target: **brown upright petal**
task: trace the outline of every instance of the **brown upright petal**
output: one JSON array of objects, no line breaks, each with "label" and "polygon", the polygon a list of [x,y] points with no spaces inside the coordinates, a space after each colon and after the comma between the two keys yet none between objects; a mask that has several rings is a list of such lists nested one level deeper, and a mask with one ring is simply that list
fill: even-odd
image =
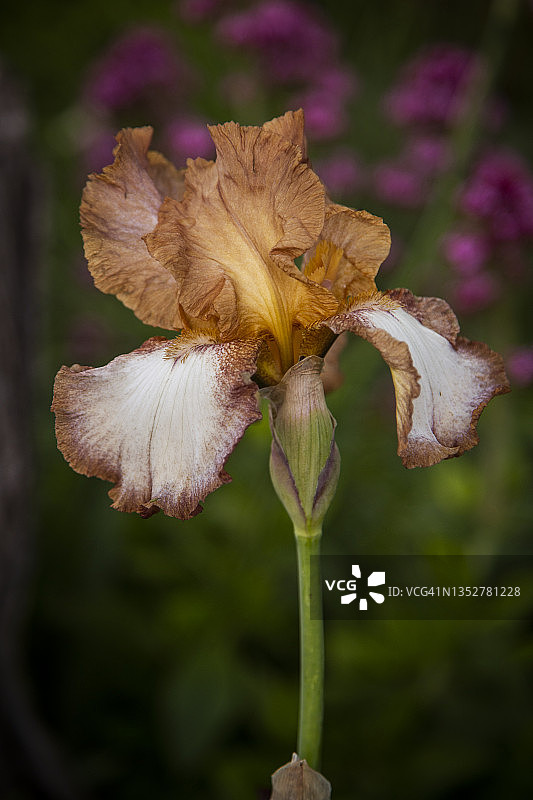
[{"label": "brown upright petal", "polygon": [[185,169],[178,169],[159,152],[148,150],[146,154],[147,160],[147,171],[160,195],[162,202],[167,196],[178,200],[182,200],[185,186]]},{"label": "brown upright petal", "polygon": [[350,330],[371,342],[381,353],[391,370],[395,389],[398,438],[398,453],[407,467],[428,466],[448,458],[460,455],[478,443],[476,425],[482,411],[492,397],[509,391],[502,358],[482,343],[472,342],[457,335],[459,328],[453,312],[444,301],[434,298],[417,298],[406,290],[396,290],[382,294],[375,293],[352,304],[348,311],[330,319],[325,324],[336,333]]},{"label": "brown upright petal", "polygon": [[263,130],[272,132],[288,140],[299,147],[302,153],[303,160],[307,162],[307,144],[304,129],[304,113],[301,108],[296,111],[288,111],[283,116],[272,119],[263,125]]},{"label": "brown upright petal", "polygon": [[169,329],[182,328],[177,299],[177,286],[172,274],[149,254],[142,236],[153,230],[157,223],[158,212],[165,195],[179,200],[183,194],[183,172],[178,171],[159,153],[148,151],[152,133],[152,128],[125,129],[118,134],[114,163],[98,175],[91,175],[84,191],[80,211],[86,258],[96,286],[103,292],[114,294],[145,323]]},{"label": "brown upright petal", "polygon": [[239,341],[217,344],[204,335],[179,337],[174,343],[161,337],[152,338],[130,354],[118,356],[106,366],[94,369],[85,367],[62,367],[56,378],[52,409],[56,414],[56,432],[59,449],[73,468],[84,475],[95,476],[117,484],[110,492],[114,508],[147,516],[160,508],[171,517],[190,518],[202,510],[200,504],[208,494],[232,478],[224,471],[224,463],[248,426],[260,417],[256,385],[250,380],[260,343],[256,341]]},{"label": "brown upright petal", "polygon": [[[338,300],[342,300],[375,290],[375,278],[380,266],[390,252],[390,231],[381,219],[365,211],[356,211],[340,205],[329,204],[326,208],[325,222],[317,244],[306,255],[305,273],[312,279],[318,279],[312,274],[317,268],[322,268],[331,290]],[[323,247],[323,243],[331,243],[336,247],[328,251]],[[335,248],[341,250],[336,259],[336,263],[332,263],[332,258],[336,257]]]},{"label": "brown upright petal", "polygon": [[145,237],[150,253],[170,270],[178,283],[180,304],[186,314],[211,321],[225,339],[235,336],[254,337],[270,331],[284,353],[285,369],[293,362],[288,352],[294,324],[306,325],[335,312],[336,304],[328,291],[310,284],[291,260],[309,248],[320,233],[324,219],[324,190],[318,178],[303,161],[300,148],[270,130],[227,123],[210,129],[217,151],[216,164],[198,160],[188,163],[185,194],[182,203],[167,199],[163,205],[155,231]]}]

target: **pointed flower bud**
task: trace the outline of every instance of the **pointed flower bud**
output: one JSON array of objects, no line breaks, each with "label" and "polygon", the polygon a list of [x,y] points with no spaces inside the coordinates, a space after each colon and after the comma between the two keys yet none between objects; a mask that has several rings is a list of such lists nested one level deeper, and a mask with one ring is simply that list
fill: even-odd
[{"label": "pointed flower bud", "polygon": [[309,534],[319,527],[335,493],[340,469],[340,455],[334,439],[336,423],[327,407],[320,375],[324,359],[310,355],[289,369],[278,385],[262,391],[270,402],[270,425],[273,437],[270,462],[270,471],[274,488],[297,530]]}]

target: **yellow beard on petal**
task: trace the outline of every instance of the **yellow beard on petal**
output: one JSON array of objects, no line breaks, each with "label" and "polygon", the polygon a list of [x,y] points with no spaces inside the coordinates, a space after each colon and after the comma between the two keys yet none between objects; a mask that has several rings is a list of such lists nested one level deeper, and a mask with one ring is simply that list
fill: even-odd
[{"label": "yellow beard on petal", "polygon": [[210,332],[204,331],[199,332],[191,330],[184,329],[176,338],[169,342],[165,350],[164,358],[169,359],[183,358],[190,352],[191,348],[198,347],[204,345],[212,345],[216,343],[218,338],[215,330]]}]

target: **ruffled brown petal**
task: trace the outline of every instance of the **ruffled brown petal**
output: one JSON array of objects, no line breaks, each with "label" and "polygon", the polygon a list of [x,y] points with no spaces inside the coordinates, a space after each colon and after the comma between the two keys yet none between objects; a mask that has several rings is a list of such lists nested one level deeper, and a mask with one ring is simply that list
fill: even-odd
[{"label": "ruffled brown petal", "polygon": [[147,160],[147,171],[160,195],[161,201],[167,197],[171,197],[177,200],[182,200],[185,186],[185,169],[178,169],[167,159],[160,152],[148,150],[146,154]]},{"label": "ruffled brown petal", "polygon": [[263,125],[263,130],[272,132],[288,140],[299,147],[301,151],[303,160],[307,162],[307,143],[304,130],[305,124],[304,117],[304,113],[301,108],[296,111],[288,111],[283,116],[272,119]]},{"label": "ruffled brown petal", "polygon": [[121,355],[101,368],[62,367],[56,378],[52,409],[56,414],[56,432],[59,449],[73,468],[84,475],[95,476],[117,484],[110,492],[114,508],[147,516],[160,508],[168,515],[186,519],[202,511],[200,504],[208,494],[232,478],[223,470],[225,462],[248,426],[260,417],[256,385],[250,380],[260,343],[256,341],[239,341],[217,344],[204,335],[180,337],[173,342],[160,337],[150,339],[132,353]]},{"label": "ruffled brown petal", "polygon": [[396,290],[382,294],[375,293],[354,303],[349,310],[327,321],[327,326],[336,333],[350,330],[372,343],[381,353],[391,370],[396,394],[396,409],[398,436],[398,453],[406,467],[428,466],[445,459],[460,455],[478,443],[476,425],[482,411],[492,397],[510,391],[502,358],[483,344],[457,336],[459,328],[454,313],[444,301],[434,298],[417,298],[406,290]]},{"label": "ruffled brown petal", "polygon": [[148,151],[152,133],[152,128],[125,129],[118,134],[114,163],[98,175],[91,175],[84,191],[80,211],[86,258],[96,286],[103,292],[114,294],[145,323],[169,329],[176,329],[183,326],[178,307],[176,282],[170,272],[150,255],[142,238],[156,227],[159,208],[167,195],[179,200],[183,195],[184,185],[183,171],[178,171],[159,153]]},{"label": "ruffled brown petal", "polygon": [[303,161],[300,147],[268,129],[227,123],[210,129],[217,151],[216,164],[201,160],[189,161],[186,176],[186,190],[182,203],[167,199],[163,205],[156,230],[145,238],[151,254],[171,271],[178,283],[180,304],[187,315],[211,321],[225,339],[237,336],[254,337],[269,331],[281,346],[291,340],[293,324],[307,325],[334,312],[337,305],[329,292],[310,283],[291,261],[310,247],[322,229],[324,217],[324,189],[318,178]]},{"label": "ruffled brown petal", "polygon": [[[374,281],[380,266],[390,252],[390,231],[381,219],[365,211],[356,211],[340,205],[329,204],[326,209],[325,222],[317,244],[305,255],[305,273],[312,279],[321,281],[326,280],[328,286],[339,301],[376,290]],[[327,243],[335,247],[324,247]],[[312,274],[318,270],[322,271],[318,274]]]}]

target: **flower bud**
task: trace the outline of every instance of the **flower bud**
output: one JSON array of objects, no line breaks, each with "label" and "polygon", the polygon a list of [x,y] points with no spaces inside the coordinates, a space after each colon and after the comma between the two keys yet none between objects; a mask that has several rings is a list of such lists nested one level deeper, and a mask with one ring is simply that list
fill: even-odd
[{"label": "flower bud", "polygon": [[297,530],[302,533],[316,532],[322,521],[335,493],[340,469],[340,455],[334,439],[335,421],[327,408],[320,374],[324,360],[316,356],[309,356],[290,368],[278,385],[262,391],[270,403],[270,425],[273,437],[270,462],[270,472],[274,488]]}]

